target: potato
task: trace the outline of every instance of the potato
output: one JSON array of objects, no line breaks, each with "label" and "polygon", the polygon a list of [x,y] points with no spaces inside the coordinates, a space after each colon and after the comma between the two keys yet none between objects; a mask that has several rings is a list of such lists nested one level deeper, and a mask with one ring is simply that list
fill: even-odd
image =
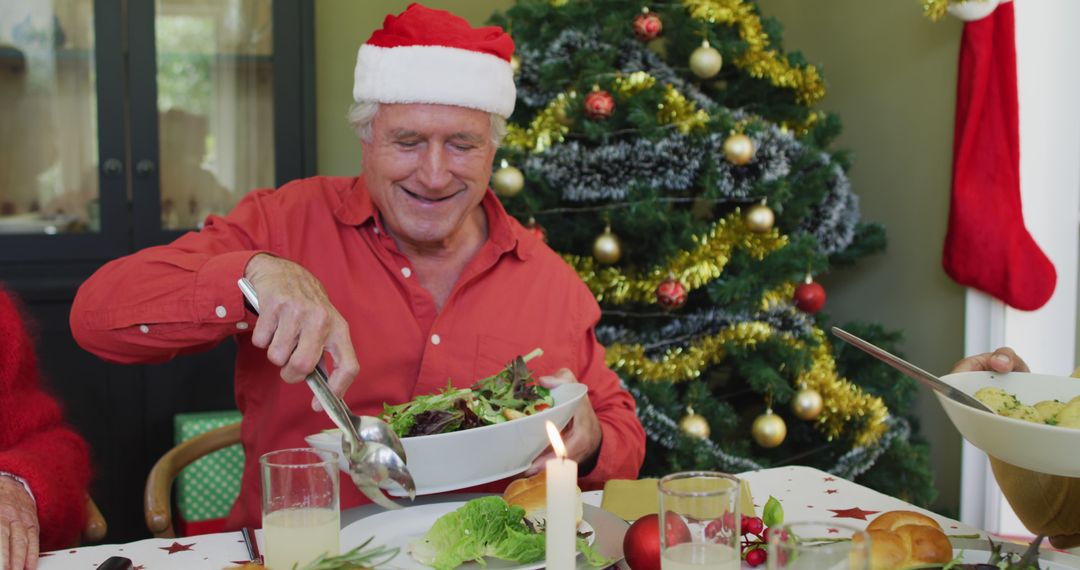
[{"label": "potato", "polygon": [[990,387],[983,387],[975,393],[975,398],[986,405],[997,413],[1004,415],[1006,411],[1013,409],[1021,405],[1017,398],[1000,388]]},{"label": "potato", "polygon": [[1000,412],[998,414],[1008,417],[1036,423],[1044,423],[1044,418],[1034,406],[1020,405]]},{"label": "potato", "polygon": [[1056,417],[1057,425],[1061,427],[1080,428],[1080,399],[1075,398],[1059,412]]},{"label": "potato", "polygon": [[1052,424],[1056,421],[1056,417],[1061,410],[1067,405],[1059,400],[1045,400],[1035,404],[1034,408],[1039,411],[1045,421]]},{"label": "potato", "polygon": [[1079,402],[1080,402],[1080,395],[1078,395],[1070,400],[1068,403],[1069,404],[1075,404]]}]

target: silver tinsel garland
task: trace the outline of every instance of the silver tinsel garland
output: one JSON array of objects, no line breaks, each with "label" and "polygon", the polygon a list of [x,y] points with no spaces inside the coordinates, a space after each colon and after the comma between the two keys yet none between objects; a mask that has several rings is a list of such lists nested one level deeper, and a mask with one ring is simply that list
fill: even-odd
[{"label": "silver tinsel garland", "polygon": [[827,153],[821,152],[820,157],[821,164],[831,167],[831,175],[827,183],[828,191],[819,204],[802,221],[799,230],[810,234],[815,238],[820,251],[826,256],[842,251],[848,247],[854,239],[856,227],[860,219],[858,198],[851,190],[850,184],[845,172],[838,164],[832,163],[831,158]]}]

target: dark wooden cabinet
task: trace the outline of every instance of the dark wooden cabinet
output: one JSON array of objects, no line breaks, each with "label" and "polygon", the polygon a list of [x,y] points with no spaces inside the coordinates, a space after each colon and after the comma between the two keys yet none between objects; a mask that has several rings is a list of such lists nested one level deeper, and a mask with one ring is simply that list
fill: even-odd
[{"label": "dark wooden cabinet", "polygon": [[[61,192],[43,191],[26,200],[25,184],[0,176],[0,281],[21,300],[27,312],[47,386],[63,402],[67,418],[90,443],[95,473],[91,494],[109,522],[108,543],[148,537],[141,510],[145,478],[154,461],[173,444],[173,417],[176,413],[234,408],[232,372],[235,347],[230,340],[207,352],[156,365],[124,366],[102,361],[75,345],[67,321],[77,287],[104,262],[148,246],[167,243],[184,232],[185,219],[167,216],[171,192],[183,191],[170,173],[184,172],[167,157],[190,131],[199,133],[194,142],[209,149],[190,169],[211,171],[219,180],[225,172],[245,170],[223,166],[225,160],[247,161],[246,170],[219,184],[231,195],[191,214],[222,213],[249,188],[237,188],[247,180],[261,179],[260,185],[276,185],[314,173],[312,3],[304,0],[230,0],[218,3],[192,2],[188,12],[182,0],[85,0],[83,21],[68,13],[41,14],[51,3],[27,3],[27,15],[0,15],[0,75],[1,95],[14,94],[16,104],[0,110],[0,137],[19,127],[19,114],[38,103],[40,79],[32,76],[45,48],[52,58],[49,71],[56,90],[46,106],[57,118],[51,146],[61,158],[75,153],[65,143],[79,127],[64,118],[78,115],[56,96],[79,76],[96,115],[85,122],[96,130],[83,142],[93,147],[93,160],[86,159],[92,198],[79,203],[77,215],[46,203]],[[225,70],[240,69],[250,86],[226,77],[227,87],[211,87],[208,109],[201,114],[184,110],[197,130],[176,129],[170,136],[161,91],[184,103],[184,83],[162,75],[163,61],[184,72],[202,65],[218,82]],[[270,171],[251,166],[253,152],[243,146],[250,133],[231,132],[230,127],[272,122],[272,143],[265,140]],[[167,23],[176,33],[207,34],[216,45],[216,53],[154,31]],[[37,172],[31,181],[41,187],[60,187],[56,181],[79,179],[57,166]],[[16,146],[10,142],[0,152],[17,162],[26,145]],[[200,18],[210,22],[207,33],[191,23]],[[242,92],[239,102],[221,101]]]}]

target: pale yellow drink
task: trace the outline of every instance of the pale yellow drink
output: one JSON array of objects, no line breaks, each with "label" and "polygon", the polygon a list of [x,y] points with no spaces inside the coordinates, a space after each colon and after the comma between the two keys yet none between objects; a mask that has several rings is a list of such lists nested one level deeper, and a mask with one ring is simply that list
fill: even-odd
[{"label": "pale yellow drink", "polygon": [[295,566],[299,568],[303,567],[323,554],[336,555],[340,553],[340,516],[338,510],[318,508],[289,508],[272,512],[263,516],[263,535],[265,563],[270,570],[290,570]]},{"label": "pale yellow drink", "polygon": [[664,550],[661,557],[661,570],[738,570],[740,566],[740,558],[732,548],[724,545],[699,543],[681,543]]}]

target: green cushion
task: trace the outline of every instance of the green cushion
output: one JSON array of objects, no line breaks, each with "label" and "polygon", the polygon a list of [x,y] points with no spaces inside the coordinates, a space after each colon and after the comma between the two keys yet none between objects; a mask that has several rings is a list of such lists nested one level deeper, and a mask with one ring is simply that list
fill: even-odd
[{"label": "green cushion", "polygon": [[[182,470],[176,480],[177,506],[181,519],[192,522],[223,518],[228,514],[239,493],[245,455],[240,444],[235,444],[200,458]],[[210,430],[241,421],[241,415],[238,410],[177,414],[174,419],[175,439],[177,444]]]}]

